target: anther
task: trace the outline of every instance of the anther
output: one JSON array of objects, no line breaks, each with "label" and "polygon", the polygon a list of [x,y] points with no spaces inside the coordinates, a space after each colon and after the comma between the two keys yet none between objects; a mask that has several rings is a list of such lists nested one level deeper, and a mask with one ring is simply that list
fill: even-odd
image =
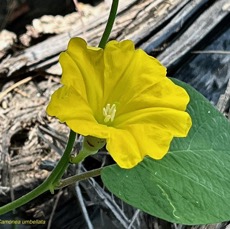
[{"label": "anther", "polygon": [[112,123],[115,117],[116,111],[116,106],[114,103],[112,106],[109,104],[107,104],[106,107],[103,108],[103,116],[105,117],[104,120],[105,123],[109,122],[110,120]]}]

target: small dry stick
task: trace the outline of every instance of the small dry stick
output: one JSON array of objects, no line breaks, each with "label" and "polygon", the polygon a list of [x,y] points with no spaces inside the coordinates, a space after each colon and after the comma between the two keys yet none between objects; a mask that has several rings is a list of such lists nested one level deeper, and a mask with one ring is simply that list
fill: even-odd
[{"label": "small dry stick", "polygon": [[76,11],[78,12],[80,16],[80,20],[82,25],[82,30],[83,36],[86,40],[86,32],[85,27],[82,16],[83,16],[83,12],[80,8],[79,5],[78,0],[73,0],[73,2],[75,6]]},{"label": "small dry stick", "polygon": [[57,205],[61,196],[63,192],[62,190],[59,190],[58,194],[57,192],[56,200],[55,200],[53,208],[48,222],[47,229],[50,229],[51,227],[53,216],[54,218],[55,211],[57,207]]},{"label": "small dry stick", "polygon": [[29,95],[18,88],[15,88],[14,91],[23,96],[24,97],[25,97],[29,98]]},{"label": "small dry stick", "polygon": [[0,93],[0,101],[10,92],[21,85],[26,83],[33,79],[32,77],[28,77],[24,79],[19,81],[8,88],[4,91]]},{"label": "small dry stick", "polygon": [[137,209],[134,214],[129,225],[127,229],[131,229],[132,228],[134,223],[138,217],[139,213],[140,215],[140,211],[141,210]]},{"label": "small dry stick", "polygon": [[224,113],[228,107],[228,106],[230,103],[230,81],[229,79],[228,83],[225,93],[221,95],[218,101],[217,105],[217,109],[222,113]]},{"label": "small dry stick", "polygon": [[77,183],[75,188],[76,190],[77,195],[79,203],[80,203],[81,209],[87,225],[88,227],[88,229],[93,229],[93,226],[87,211],[83,198],[80,188],[78,183]]},{"label": "small dry stick", "polygon": [[229,55],[230,53],[230,51],[218,50],[211,50],[201,51],[197,50],[199,51],[193,51],[190,53],[197,54],[218,54]]}]

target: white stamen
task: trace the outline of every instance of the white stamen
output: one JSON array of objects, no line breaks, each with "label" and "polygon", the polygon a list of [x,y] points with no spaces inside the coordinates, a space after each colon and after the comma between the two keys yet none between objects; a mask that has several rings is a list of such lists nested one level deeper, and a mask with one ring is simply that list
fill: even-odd
[{"label": "white stamen", "polygon": [[103,109],[103,115],[106,116],[107,116],[107,112],[105,106]]},{"label": "white stamen", "polygon": [[104,117],[104,122],[106,123],[110,121],[112,122],[114,120],[116,112],[116,106],[114,103],[112,106],[109,104],[107,104],[106,107],[103,108],[103,114],[105,118]]}]

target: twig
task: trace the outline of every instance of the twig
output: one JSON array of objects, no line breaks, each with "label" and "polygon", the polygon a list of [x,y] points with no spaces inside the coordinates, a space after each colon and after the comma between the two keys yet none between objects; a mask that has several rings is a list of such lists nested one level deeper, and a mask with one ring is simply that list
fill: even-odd
[{"label": "twig", "polygon": [[140,212],[140,211],[141,210],[137,209],[134,214],[129,225],[127,229],[131,229],[132,228],[134,223],[138,216]]},{"label": "twig", "polygon": [[39,131],[40,129],[42,134],[46,134],[52,137],[53,139],[54,137],[56,141],[57,139],[59,143],[62,144],[66,144],[67,139],[65,135],[61,135],[60,132],[58,132],[54,129],[49,126],[51,125],[48,125],[48,128],[45,127],[41,125],[38,127]]},{"label": "twig", "polygon": [[[15,200],[14,189],[12,183],[12,177],[11,166],[11,162],[10,155],[8,154],[6,154],[6,158],[8,173],[9,179],[10,193],[11,201],[14,201]],[[15,213],[15,210],[12,211]]]},{"label": "twig", "polygon": [[48,223],[47,228],[48,229],[52,228],[51,227],[53,216],[54,218],[55,211],[57,207],[57,205],[61,196],[63,192],[64,191],[60,190],[59,191],[56,196],[56,197],[52,210]]},{"label": "twig", "polygon": [[2,195],[6,196],[6,193],[11,189],[8,187],[0,186],[0,195]]},{"label": "twig", "polygon": [[81,207],[82,212],[86,222],[88,229],[93,229],[93,226],[90,219],[85,205],[81,191],[79,186],[77,182],[77,186],[76,184],[75,188],[77,195],[79,203]]},{"label": "twig", "polygon": [[24,97],[29,98],[29,95],[18,88],[16,88],[13,90]]},{"label": "twig", "polygon": [[122,209],[118,206],[116,202],[112,200],[111,196],[103,190],[99,184],[94,180],[96,179],[90,178],[88,181],[94,189],[100,199],[101,200],[102,200],[106,207],[111,210],[111,211],[115,217],[120,223],[124,228],[127,228],[129,224],[129,220]]},{"label": "twig", "polygon": [[51,147],[49,148],[51,148],[55,151],[60,155],[62,155],[63,152],[62,149],[61,149],[50,141],[50,140],[46,138],[40,130],[39,128],[37,131],[38,136],[45,142]]},{"label": "twig", "polygon": [[[217,106],[217,109],[222,113],[223,113],[227,110],[230,103],[230,81],[229,79],[228,83],[225,93],[221,95],[216,106]],[[230,115],[229,113],[228,116]],[[229,116],[228,118],[230,118]]]},{"label": "twig", "polygon": [[197,50],[199,51],[193,51],[190,53],[197,54],[217,54],[230,55],[230,51],[218,50],[211,50],[201,51]]},{"label": "twig", "polygon": [[79,13],[81,23],[82,27],[83,38],[84,37],[87,41],[86,36],[86,31],[82,16],[83,16],[83,13],[79,6],[78,0],[73,0],[73,2],[75,6],[76,11]]},{"label": "twig", "polygon": [[19,86],[28,82],[33,79],[32,77],[28,77],[24,79],[19,81],[8,88],[4,91],[0,93],[0,101],[11,91],[18,87]]}]

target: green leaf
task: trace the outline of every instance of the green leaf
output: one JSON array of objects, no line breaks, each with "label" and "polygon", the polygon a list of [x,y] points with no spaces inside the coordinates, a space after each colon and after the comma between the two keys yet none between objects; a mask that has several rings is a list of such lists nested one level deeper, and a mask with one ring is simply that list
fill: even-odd
[{"label": "green leaf", "polygon": [[230,122],[220,113],[200,94],[188,85],[177,80],[173,79],[174,82],[186,89],[190,96],[190,102],[187,109],[191,116],[193,121],[193,125],[187,138],[174,138],[168,153],[162,160],[154,160],[147,157],[137,166],[130,170],[122,169],[116,165],[103,169],[102,174],[102,179],[106,187],[113,193],[121,199],[133,206],[142,210],[152,215],[169,221],[188,225],[207,224],[215,223],[230,220]]}]

